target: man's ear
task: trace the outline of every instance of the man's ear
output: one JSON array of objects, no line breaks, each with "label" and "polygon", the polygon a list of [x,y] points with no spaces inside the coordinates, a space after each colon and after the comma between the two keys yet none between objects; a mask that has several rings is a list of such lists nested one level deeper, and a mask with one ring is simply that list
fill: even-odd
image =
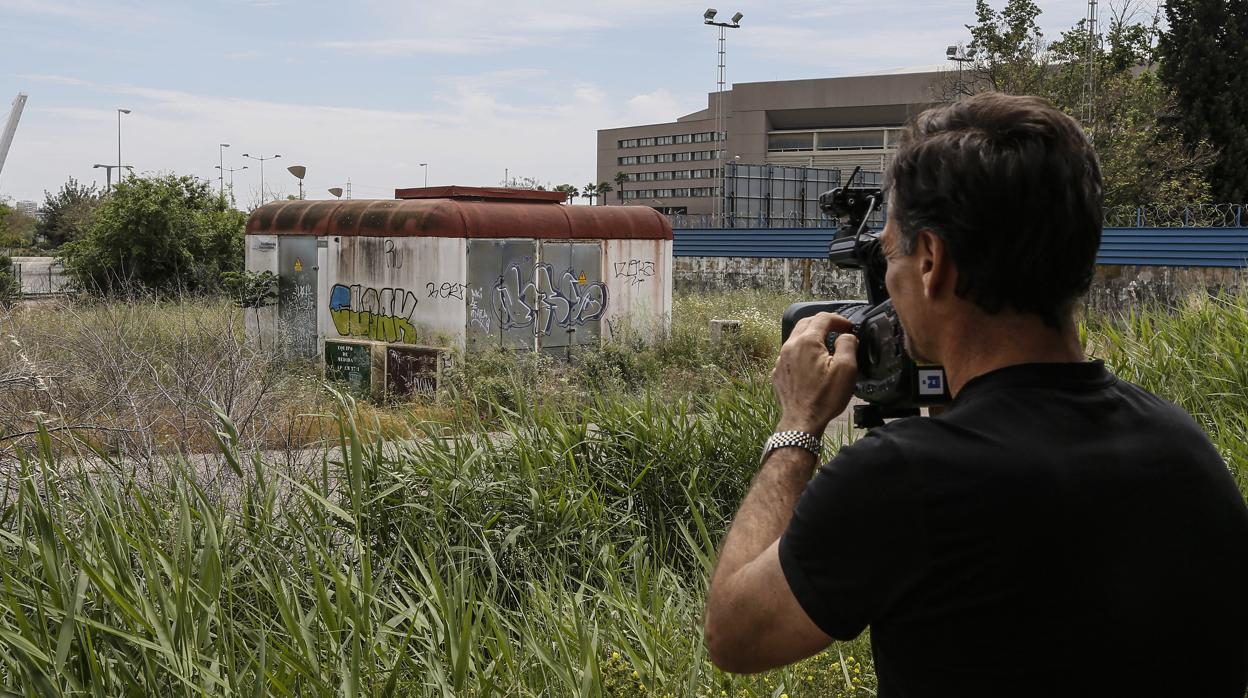
[{"label": "man's ear", "polygon": [[925,297],[935,298],[952,291],[956,284],[957,273],[951,256],[945,243],[936,233],[929,229],[922,229],[917,233],[916,248]]}]

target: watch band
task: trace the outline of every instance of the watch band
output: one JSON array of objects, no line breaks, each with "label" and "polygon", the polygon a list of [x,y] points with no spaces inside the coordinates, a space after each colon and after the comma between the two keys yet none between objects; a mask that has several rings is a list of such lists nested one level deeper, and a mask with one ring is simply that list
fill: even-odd
[{"label": "watch band", "polygon": [[798,431],[780,431],[772,434],[768,439],[763,450],[762,459],[764,459],[773,451],[780,448],[797,447],[809,451],[817,460],[821,457],[822,447],[821,439],[817,436],[806,432]]}]

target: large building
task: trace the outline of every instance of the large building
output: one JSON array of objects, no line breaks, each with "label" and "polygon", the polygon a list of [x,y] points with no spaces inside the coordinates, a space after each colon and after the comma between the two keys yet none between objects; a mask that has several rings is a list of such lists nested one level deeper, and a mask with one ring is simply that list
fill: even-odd
[{"label": "large building", "polygon": [[[794,166],[848,170],[860,164],[867,170],[882,171],[895,149],[900,127],[911,117],[937,102],[945,72],[929,69],[924,71],[835,78],[734,84],[722,94],[722,119],[727,134],[724,140],[717,138],[715,123],[720,93],[709,93],[707,109],[677,118],[675,122],[598,130],[597,178],[616,187],[601,203],[649,205],[667,213],[701,215],[717,213],[724,162]],[[622,187],[615,184],[619,172],[627,178]]]}]

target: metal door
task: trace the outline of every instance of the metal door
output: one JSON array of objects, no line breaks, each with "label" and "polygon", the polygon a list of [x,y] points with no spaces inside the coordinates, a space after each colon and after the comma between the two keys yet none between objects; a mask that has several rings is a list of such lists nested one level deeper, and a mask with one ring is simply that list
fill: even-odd
[{"label": "metal door", "polygon": [[536,241],[529,239],[469,239],[467,245],[468,262],[467,315],[466,341],[469,348],[482,348],[493,346],[530,350],[536,347],[534,334],[537,323],[537,290],[534,277],[536,261]]},{"label": "metal door", "polygon": [[601,319],[606,311],[608,302],[606,285],[602,281],[602,243],[550,241],[541,243],[539,263],[536,270],[538,297],[537,326],[540,346],[545,349],[565,349],[578,346],[595,345],[599,342]]},{"label": "metal door", "polygon": [[278,333],[287,355],[293,357],[314,357],[318,352],[317,307],[317,239],[313,236],[279,236],[278,252],[279,266]]}]

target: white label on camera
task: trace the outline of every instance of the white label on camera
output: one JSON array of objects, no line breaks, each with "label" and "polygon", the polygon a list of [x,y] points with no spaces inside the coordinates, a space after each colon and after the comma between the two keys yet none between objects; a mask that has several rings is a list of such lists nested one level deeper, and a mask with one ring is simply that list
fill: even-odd
[{"label": "white label on camera", "polygon": [[943,369],[920,369],[918,372],[918,391],[920,396],[941,396],[945,393],[944,384],[944,376]]}]

